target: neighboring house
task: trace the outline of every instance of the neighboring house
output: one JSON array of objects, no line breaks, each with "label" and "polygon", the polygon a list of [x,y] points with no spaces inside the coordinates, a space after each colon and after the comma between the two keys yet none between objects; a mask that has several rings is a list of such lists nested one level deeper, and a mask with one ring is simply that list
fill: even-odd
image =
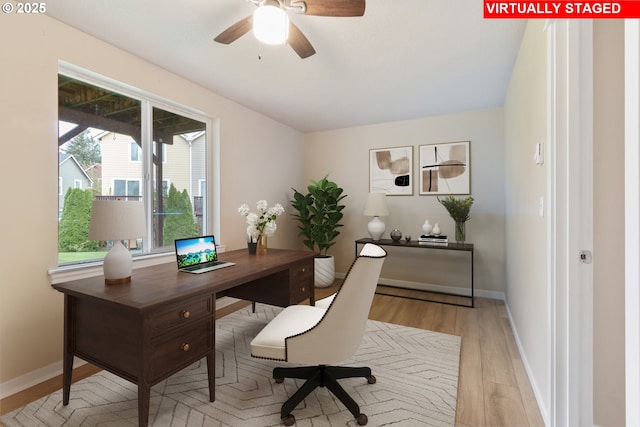
[{"label": "neighboring house", "polygon": [[[143,196],[142,168],[141,149],[133,138],[127,135],[107,132],[98,136],[101,145],[102,161],[102,195],[119,196]],[[204,166],[205,144],[205,132],[195,132],[187,135],[176,135],[173,139],[173,144],[163,144],[163,161],[162,172],[163,190],[166,197],[169,188],[172,183],[179,191],[186,189],[192,198],[205,195],[205,170]]]},{"label": "neighboring house", "polygon": [[69,188],[74,188],[85,189],[92,188],[93,184],[93,180],[85,172],[73,155],[60,152],[59,155],[59,166],[58,189],[59,200],[58,204],[59,208],[59,218],[62,213],[64,205],[64,198]]}]

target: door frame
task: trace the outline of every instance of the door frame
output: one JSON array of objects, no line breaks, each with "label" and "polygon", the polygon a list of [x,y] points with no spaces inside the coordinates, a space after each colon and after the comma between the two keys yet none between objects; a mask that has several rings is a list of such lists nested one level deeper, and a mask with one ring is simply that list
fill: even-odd
[{"label": "door frame", "polygon": [[556,20],[547,22],[548,96],[548,138],[550,150],[547,187],[548,211],[548,310],[549,426],[593,426],[592,404],[593,400],[593,265],[581,262],[580,250],[592,251],[593,241],[592,153],[593,149],[593,23],[589,20]]},{"label": "door frame", "polygon": [[640,265],[640,122],[640,21],[628,19],[625,23],[625,408],[627,425],[640,425]]}]

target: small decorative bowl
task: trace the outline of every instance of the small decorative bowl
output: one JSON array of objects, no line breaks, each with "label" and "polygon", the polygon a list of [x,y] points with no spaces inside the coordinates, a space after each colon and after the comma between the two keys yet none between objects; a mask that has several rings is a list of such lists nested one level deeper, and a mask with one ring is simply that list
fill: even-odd
[{"label": "small decorative bowl", "polygon": [[395,242],[397,242],[401,240],[402,234],[399,229],[395,229],[390,232],[391,239]]}]

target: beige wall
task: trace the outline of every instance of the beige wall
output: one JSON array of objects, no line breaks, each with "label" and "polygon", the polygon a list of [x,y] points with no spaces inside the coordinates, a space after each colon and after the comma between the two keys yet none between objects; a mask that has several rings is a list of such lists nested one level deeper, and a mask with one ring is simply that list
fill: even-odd
[{"label": "beige wall", "polygon": [[625,362],[624,273],[625,269],[624,258],[624,152],[624,22],[620,20],[594,20],[594,143],[593,163],[594,231],[593,273],[594,277],[593,359],[594,367],[593,407],[595,424],[608,427],[625,426]]},{"label": "beige wall", "polygon": [[[355,254],[354,239],[368,237],[367,223],[371,218],[363,215],[369,187],[369,150],[376,148],[413,146],[413,179],[417,178],[418,147],[423,144],[471,140],[471,188],[475,202],[471,211],[471,219],[467,224],[467,240],[475,244],[476,288],[486,295],[499,296],[505,290],[504,239],[504,195],[505,188],[504,165],[504,149],[501,108],[478,111],[315,133],[305,135],[305,178],[318,180],[327,174],[343,188],[348,196],[344,201],[346,206],[344,224],[336,244],[329,252],[336,257],[336,270],[345,274]],[[459,261],[453,257],[461,255],[432,253],[428,256],[416,250],[391,248],[392,255],[385,262],[382,277],[402,282],[425,282],[438,284],[459,285],[468,283],[467,271],[459,268]],[[452,236],[454,224],[443,206],[438,203],[435,196],[420,196],[415,181],[413,196],[387,196],[390,216],[382,218],[386,225],[385,238],[389,238],[389,233],[394,227],[415,238],[420,235],[422,225],[427,217],[432,224],[439,223],[444,234]]]},{"label": "beige wall", "polygon": [[550,401],[549,348],[548,330],[547,284],[547,217],[539,215],[540,197],[546,196],[547,174],[547,163],[542,166],[536,165],[533,159],[535,144],[545,142],[547,128],[546,111],[547,98],[546,93],[546,34],[543,30],[544,21],[532,19],[527,25],[511,79],[504,105],[506,178],[506,203],[507,303],[511,313],[515,330],[522,347],[533,385],[543,406],[543,415],[549,416]]},{"label": "beige wall", "polygon": [[[62,295],[51,289],[47,271],[57,263],[57,83],[58,61],[62,60],[199,111],[219,125],[212,133],[220,142],[220,156],[225,159],[220,166],[220,241],[230,249],[246,247],[244,219],[237,214],[237,207],[244,202],[252,204],[262,198],[287,205],[290,187],[304,184],[302,134],[114,47],[42,15],[30,16],[7,15],[2,17],[0,39],[9,41],[3,48],[0,70],[0,115],[4,153],[0,158],[0,179],[3,183],[3,207],[0,212],[2,242],[0,256],[0,380],[4,393],[10,393],[10,385],[27,375],[35,382],[46,378],[55,369],[61,369],[62,345]],[[285,215],[279,222],[278,234],[269,242],[275,246],[297,245],[295,224]]]}]

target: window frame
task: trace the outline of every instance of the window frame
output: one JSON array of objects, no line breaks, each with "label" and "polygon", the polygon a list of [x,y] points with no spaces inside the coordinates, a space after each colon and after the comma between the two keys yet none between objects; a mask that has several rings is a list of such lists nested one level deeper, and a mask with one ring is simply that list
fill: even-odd
[{"label": "window frame", "polygon": [[[63,61],[59,61],[58,73],[89,84],[102,87],[140,101],[143,122],[141,127],[142,155],[143,170],[140,185],[140,195],[153,194],[153,171],[152,156],[144,155],[145,152],[153,152],[152,129],[152,114],[153,108],[159,108],[203,122],[206,130],[205,141],[205,175],[210,188],[206,200],[205,228],[204,233],[219,235],[220,224],[219,191],[220,155],[219,132],[219,119],[211,117],[203,112],[157,95]],[[147,232],[143,240],[143,253],[134,257],[134,264],[153,265],[154,261],[144,261],[149,257],[167,262],[163,257],[168,255],[173,256],[173,248],[166,247],[152,248],[153,236],[153,203],[150,197],[143,197],[147,219]],[[86,262],[75,264],[66,264],[50,270],[52,277],[52,283],[56,283],[56,271],[89,267],[102,264],[102,259],[94,262]]]}]

